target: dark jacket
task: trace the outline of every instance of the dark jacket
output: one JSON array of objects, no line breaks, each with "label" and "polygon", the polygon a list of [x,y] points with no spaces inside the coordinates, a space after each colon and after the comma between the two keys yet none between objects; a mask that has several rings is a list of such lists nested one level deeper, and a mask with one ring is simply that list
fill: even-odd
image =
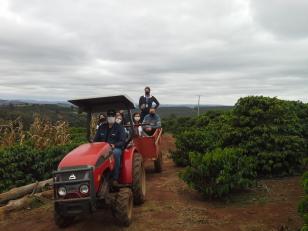
[{"label": "dark jacket", "polygon": [[114,123],[108,134],[108,126],[110,126],[106,123],[103,123],[98,129],[95,136],[93,141],[96,142],[107,142],[111,144],[114,144],[116,148],[120,148],[123,149],[125,145],[126,134],[123,126],[116,123]]},{"label": "dark jacket", "polygon": [[[158,108],[159,106],[160,105],[158,100],[153,96],[151,96],[151,97],[147,99],[145,96],[141,96],[139,100],[139,109],[144,112],[146,112],[148,115],[149,110],[152,106],[152,103],[155,102],[156,104],[155,108]],[[147,106],[143,109],[141,107],[143,104]]]}]

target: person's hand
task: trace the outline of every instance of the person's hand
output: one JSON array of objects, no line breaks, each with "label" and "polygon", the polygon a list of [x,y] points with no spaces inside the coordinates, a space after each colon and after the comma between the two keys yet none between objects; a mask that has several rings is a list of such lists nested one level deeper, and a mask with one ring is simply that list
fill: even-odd
[{"label": "person's hand", "polygon": [[145,108],[145,104],[142,104],[141,107],[141,109],[144,109]]},{"label": "person's hand", "polygon": [[110,144],[110,145],[114,150],[115,146],[114,144]]}]

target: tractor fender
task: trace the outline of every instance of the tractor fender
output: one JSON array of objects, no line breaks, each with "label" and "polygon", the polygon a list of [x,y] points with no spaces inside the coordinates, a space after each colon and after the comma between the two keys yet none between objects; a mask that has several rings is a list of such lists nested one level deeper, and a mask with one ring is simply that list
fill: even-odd
[{"label": "tractor fender", "polygon": [[[95,188],[96,192],[98,192],[99,189],[105,172],[112,172],[114,168],[115,162],[113,154],[106,159],[102,156],[101,157],[97,162],[96,165],[97,165],[94,171],[94,175],[93,173]],[[104,160],[104,162],[100,163],[100,159]]]},{"label": "tractor fender", "polygon": [[135,151],[136,153],[136,149],[135,147],[131,147],[126,149],[125,149],[122,154],[121,170],[119,182],[122,184],[132,184],[133,180],[133,158]]}]

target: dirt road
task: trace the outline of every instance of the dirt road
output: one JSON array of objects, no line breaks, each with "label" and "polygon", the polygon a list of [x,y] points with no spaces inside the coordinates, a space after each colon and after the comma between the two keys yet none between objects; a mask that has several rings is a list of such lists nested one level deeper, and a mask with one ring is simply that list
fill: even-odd
[{"label": "dirt road", "polygon": [[[196,192],[188,188],[178,177],[178,173],[182,168],[175,167],[172,161],[167,158],[168,150],[174,148],[174,139],[168,135],[164,135],[163,150],[165,154],[165,161],[164,170],[161,174],[154,173],[152,164],[147,166],[147,199],[144,205],[134,208],[134,216],[132,225],[128,228],[121,228],[117,226],[109,210],[102,210],[90,216],[84,218],[65,230],[70,231],[78,231],[91,230],[89,231],[114,230],[184,230],[227,231],[293,231],[298,230],[302,223],[301,219],[297,213],[297,205],[302,195],[302,190],[299,185],[300,177],[294,177],[281,179],[267,180],[259,182],[259,187],[250,191],[236,194],[224,202],[206,201]],[[52,201],[37,208],[17,212],[11,214],[4,220],[0,221],[0,231],[54,231],[59,230],[55,225],[53,221],[53,212]]]}]

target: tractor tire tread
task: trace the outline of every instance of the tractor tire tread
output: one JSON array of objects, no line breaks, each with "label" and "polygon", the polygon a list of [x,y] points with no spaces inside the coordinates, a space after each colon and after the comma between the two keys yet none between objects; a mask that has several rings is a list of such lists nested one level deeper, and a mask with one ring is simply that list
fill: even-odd
[{"label": "tractor tire tread", "polygon": [[142,176],[143,173],[145,178],[145,173],[141,171],[144,171],[143,161],[142,156],[138,153],[134,153],[133,162],[133,188],[134,204],[137,205],[144,203],[145,199],[145,195],[143,195],[142,188],[141,183],[142,185],[142,179],[140,179]]},{"label": "tractor tire tread", "polygon": [[129,226],[131,223],[131,217],[128,216],[127,211],[128,211],[133,208],[129,208],[127,207],[131,205],[128,202],[128,201],[132,196],[132,192],[130,188],[121,188],[119,192],[117,194],[114,201],[112,208],[112,213],[115,218],[120,225],[123,226]]}]

